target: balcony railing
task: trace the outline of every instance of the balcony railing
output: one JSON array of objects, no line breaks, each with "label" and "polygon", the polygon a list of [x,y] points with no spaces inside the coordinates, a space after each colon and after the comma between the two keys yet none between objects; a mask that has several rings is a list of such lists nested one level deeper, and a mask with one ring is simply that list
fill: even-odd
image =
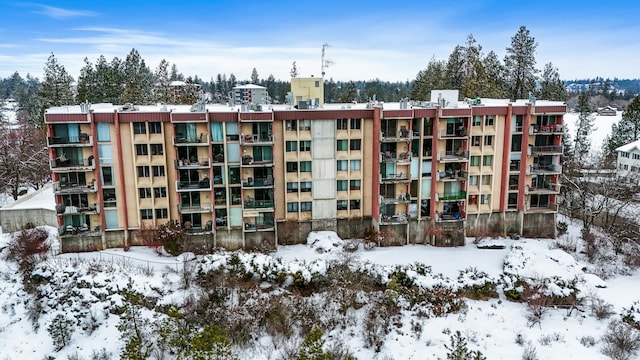
[{"label": "balcony railing", "polygon": [[94,203],[93,206],[68,206],[63,203],[57,203],[55,207],[57,215],[78,214],[99,214],[99,208]]},{"label": "balcony railing", "polygon": [[441,193],[437,193],[437,201],[454,201],[465,200],[467,196],[467,195],[466,191],[459,191],[461,192]]},{"label": "balcony railing", "polygon": [[250,198],[244,200],[244,209],[260,209],[273,208],[274,206],[274,201],[272,200],[257,200]]},{"label": "balcony railing", "polygon": [[542,205],[537,205],[531,206],[533,205],[528,205],[526,209],[526,212],[530,213],[535,212],[558,212],[558,204],[548,203],[550,204]]},{"label": "balcony railing", "polygon": [[275,222],[268,222],[259,224],[252,222],[246,222],[244,225],[244,230],[247,232],[257,231],[274,230],[275,228]]},{"label": "balcony railing", "polygon": [[530,151],[534,154],[538,153],[541,154],[562,154],[563,152],[563,145],[547,145],[543,146],[532,146]]},{"label": "balcony railing", "polygon": [[180,214],[196,213],[211,212],[212,208],[211,204],[191,205],[184,204],[179,204],[178,206],[178,210]]},{"label": "balcony railing", "polygon": [[201,169],[210,167],[211,162],[209,158],[203,157],[205,158],[191,159],[193,160],[186,159],[174,160],[174,162],[176,169]]},{"label": "balcony railing", "polygon": [[468,131],[466,127],[460,127],[454,131],[450,132],[446,130],[439,130],[438,134],[438,138],[442,138],[461,137],[467,137],[468,133]]},{"label": "balcony railing", "polygon": [[273,136],[269,132],[265,134],[245,134],[242,136],[240,138],[241,145],[250,145],[248,146],[257,145],[264,145],[273,143]]},{"label": "balcony railing", "polygon": [[273,177],[268,177],[264,178],[252,178],[242,179],[242,186],[251,188],[252,187],[273,187]]},{"label": "balcony railing", "polygon": [[73,147],[74,146],[93,146],[93,137],[85,133],[82,133],[77,136],[51,136],[47,138],[48,146],[52,147],[69,146]]},{"label": "balcony railing", "polygon": [[381,218],[381,224],[383,225],[400,224],[407,224],[409,219],[409,216],[405,213],[398,213],[400,214],[388,215],[382,215]]},{"label": "balcony railing", "polygon": [[529,166],[528,171],[528,175],[535,174],[555,174],[562,173],[562,166],[557,164],[550,164],[546,165],[535,165]]},{"label": "balcony railing", "polygon": [[401,173],[393,174],[381,174],[380,177],[380,181],[383,183],[392,183],[405,182],[410,181],[408,175],[403,172],[399,172]]},{"label": "balcony railing", "polygon": [[189,145],[209,145],[209,135],[202,133],[198,136],[192,135],[194,136],[188,136],[182,135],[174,136],[173,139],[174,145],[178,146]]},{"label": "balcony railing", "polygon": [[390,196],[380,195],[380,202],[383,204],[405,203],[412,201],[411,200],[411,195],[407,193],[405,194],[400,194],[396,196]]},{"label": "balcony railing", "polygon": [[249,166],[257,166],[269,164],[273,163],[273,158],[267,159],[262,159],[258,160],[254,159],[254,157],[250,155],[244,155],[242,158],[242,165]]},{"label": "balcony railing", "polygon": [[54,182],[54,186],[53,189],[55,194],[67,194],[86,193],[97,192],[97,187],[95,183],[84,185],[77,184],[71,183]]},{"label": "balcony railing", "polygon": [[395,152],[388,151],[381,153],[382,161],[386,162],[410,163],[411,159],[411,153],[409,152],[405,152],[397,154],[397,156]]},{"label": "balcony railing", "polygon": [[380,135],[381,141],[386,142],[401,142],[408,141],[412,140],[413,136],[412,132],[408,129],[403,129],[394,132],[392,131],[390,132],[382,131]]},{"label": "balcony railing", "polygon": [[211,190],[211,181],[208,179],[204,179],[199,181],[176,181],[176,187],[177,191],[196,191]]},{"label": "balcony railing", "polygon": [[440,161],[461,161],[468,160],[469,156],[469,152],[466,150],[460,150],[456,151],[439,151],[437,154],[437,160]]},{"label": "balcony railing", "polygon": [[563,133],[563,125],[552,124],[550,125],[538,125],[536,124],[532,125],[534,135],[536,133],[550,134],[555,133]]},{"label": "balcony railing", "polygon": [[466,180],[468,177],[468,172],[462,170],[450,171],[444,170],[446,171],[441,171],[437,173],[438,175],[437,181],[443,181],[462,180]]},{"label": "balcony railing", "polygon": [[80,159],[70,159],[60,156],[54,159],[50,159],[50,169],[55,171],[56,170],[62,170],[60,169],[69,170],[73,169],[78,170],[91,170],[95,169],[95,163],[92,158]]},{"label": "balcony railing", "polygon": [[559,193],[560,191],[560,185],[556,183],[547,183],[549,184],[544,184],[541,186],[536,186],[532,185],[525,188],[525,193],[528,194],[538,194]]}]

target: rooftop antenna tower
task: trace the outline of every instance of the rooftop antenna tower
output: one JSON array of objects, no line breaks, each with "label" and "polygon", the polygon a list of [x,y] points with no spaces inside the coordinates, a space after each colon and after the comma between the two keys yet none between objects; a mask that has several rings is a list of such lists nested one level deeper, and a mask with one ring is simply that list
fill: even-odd
[{"label": "rooftop antenna tower", "polygon": [[330,65],[334,64],[334,62],[325,58],[325,51],[329,46],[329,44],[326,44],[326,43],[322,45],[322,49],[321,66],[321,74],[323,79],[325,75],[325,68],[329,67]]}]

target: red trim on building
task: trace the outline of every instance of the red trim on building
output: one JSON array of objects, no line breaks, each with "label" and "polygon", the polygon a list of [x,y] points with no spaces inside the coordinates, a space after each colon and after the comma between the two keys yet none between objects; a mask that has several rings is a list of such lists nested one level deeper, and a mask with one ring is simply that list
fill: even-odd
[{"label": "red trim on building", "polygon": [[[191,113],[175,113],[167,113],[170,117],[170,122],[207,122],[207,113],[201,112],[195,113],[197,112]],[[152,121],[151,119],[147,121]]]},{"label": "red trim on building", "polygon": [[45,114],[45,123],[55,123],[59,122],[68,123],[74,123],[79,122],[84,123],[88,123],[90,120],[89,114],[84,113],[64,114],[56,113],[51,114]]},{"label": "red trim on building", "polygon": [[93,120],[94,122],[105,123],[113,123],[115,122],[114,118],[113,113],[93,113]]},{"label": "red trim on building", "polygon": [[382,115],[381,117],[385,119],[391,119],[395,118],[400,119],[412,118],[414,117],[413,112],[411,109],[404,109],[400,110],[383,110]]},{"label": "red trim on building", "polygon": [[526,186],[526,160],[528,159],[529,141],[529,130],[531,122],[531,104],[527,104],[524,115],[522,140],[521,155],[521,165],[519,177],[518,196],[518,211],[524,211],[525,207],[525,193],[524,193]]},{"label": "red trim on building", "polygon": [[507,114],[509,110],[507,109],[511,108],[511,104],[508,104],[507,107],[503,106],[473,106],[472,108],[472,112],[474,116],[477,115],[481,116],[492,115],[507,115]]},{"label": "red trim on building", "polygon": [[471,109],[469,108],[457,108],[459,109],[451,108],[443,108],[441,112],[441,117],[467,117],[471,116]]},{"label": "red trim on building", "polygon": [[[150,122],[167,121],[169,119],[170,113],[166,112],[118,112],[118,122],[122,123],[137,122]],[[166,118],[167,120],[162,120]]]},{"label": "red trim on building", "polygon": [[538,114],[554,114],[552,113],[562,114],[566,113],[566,105],[551,105],[547,106],[536,106],[535,109],[535,113]]},{"label": "red trim on building", "polygon": [[508,104],[503,134],[503,148],[502,171],[501,185],[500,190],[501,194],[500,201],[500,211],[503,212],[507,209],[508,188],[509,184],[508,181],[510,165],[511,137],[512,104]]},{"label": "red trim on building", "polygon": [[238,119],[238,112],[209,112],[208,115],[210,121],[213,122],[236,122]]},{"label": "red trim on building", "polygon": [[271,121],[273,120],[273,116],[272,112],[240,112],[239,115],[239,120],[242,121]]},{"label": "red trim on building", "polygon": [[363,109],[365,110],[351,109],[339,110],[300,110],[278,111],[274,111],[274,120],[299,120],[303,119],[316,120],[329,120],[333,121],[340,118],[373,118],[375,110]]},{"label": "red trim on building", "polygon": [[102,189],[103,189],[101,178],[101,171],[98,148],[98,142],[97,129],[94,112],[90,110],[90,115],[92,119],[90,127],[91,131],[94,141],[92,149],[94,160],[95,167],[94,171],[94,175],[95,183],[93,183],[97,185],[96,194],[96,198],[97,204],[100,204],[100,211],[99,215],[100,221],[100,228],[104,230],[105,228],[106,222],[102,205],[104,202]]},{"label": "red trim on building", "polygon": [[380,223],[380,144],[379,140],[381,132],[381,114],[382,112],[380,107],[375,107],[372,112],[373,124],[373,130],[372,139],[373,143],[372,150],[372,207],[372,217],[376,222]]},{"label": "red trim on building", "polygon": [[436,109],[434,108],[430,108],[428,109],[413,109],[414,115],[414,117],[419,118],[435,118],[437,113]]}]

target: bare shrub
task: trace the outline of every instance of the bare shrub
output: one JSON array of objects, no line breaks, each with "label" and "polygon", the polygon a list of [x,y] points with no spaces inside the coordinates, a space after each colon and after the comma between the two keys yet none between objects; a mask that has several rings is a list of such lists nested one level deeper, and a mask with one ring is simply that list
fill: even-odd
[{"label": "bare shrub", "polygon": [[537,351],[535,347],[530,345],[531,346],[527,346],[524,350],[523,349],[522,360],[537,360],[539,359],[537,353]]},{"label": "bare shrub", "polygon": [[157,226],[146,224],[142,224],[135,234],[135,236],[139,241],[142,245],[152,248],[154,252],[160,257],[163,253],[163,244],[160,238],[160,233],[161,229]]},{"label": "bare shrub", "polygon": [[592,336],[588,336],[588,335],[580,338],[579,341],[583,346],[588,347],[593,347],[596,343],[596,339]]},{"label": "bare shrub", "polygon": [[613,305],[605,302],[605,301],[599,298],[593,298],[590,305],[591,313],[599,320],[609,319],[608,318],[615,314]]},{"label": "bare shrub", "polygon": [[8,252],[7,259],[15,261],[19,264],[20,270],[23,275],[30,272],[39,260],[46,258],[46,255],[50,249],[50,246],[47,240],[49,235],[48,235],[47,231],[40,227],[36,228],[24,229],[16,233],[7,245]]},{"label": "bare shrub", "polygon": [[640,333],[629,325],[619,320],[613,320],[608,326],[607,332],[604,334],[602,339],[603,343],[602,353],[615,360],[629,360],[634,358],[640,349]]}]

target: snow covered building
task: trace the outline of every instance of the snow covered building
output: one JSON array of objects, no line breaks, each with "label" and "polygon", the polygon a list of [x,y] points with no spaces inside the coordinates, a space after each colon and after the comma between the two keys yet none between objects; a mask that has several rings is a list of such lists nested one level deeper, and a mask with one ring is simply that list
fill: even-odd
[{"label": "snow covered building", "polygon": [[246,84],[233,87],[233,96],[234,104],[267,104],[269,98],[267,88],[265,87],[253,84]]},{"label": "snow covered building", "polygon": [[640,140],[639,140],[620,147],[616,149],[617,155],[617,162],[616,171],[618,179],[624,179],[635,184],[640,185]]},{"label": "snow covered building", "polygon": [[530,236],[554,235],[559,185],[562,127],[566,105],[560,102],[495,99],[457,100],[457,91],[438,91],[431,102],[329,104],[313,109],[301,109],[288,105],[275,105],[259,110],[219,105],[194,106],[180,105],[120,107],[108,104],[48,108],[45,114],[51,167],[63,251],[142,244],[135,232],[142,227],[158,225],[173,220],[183,225],[192,240],[210,247],[249,248],[304,242],[310,230],[335,230],[342,238],[361,238],[372,231],[381,231],[384,244],[426,243],[442,246],[463,245],[465,236],[491,229]]}]

